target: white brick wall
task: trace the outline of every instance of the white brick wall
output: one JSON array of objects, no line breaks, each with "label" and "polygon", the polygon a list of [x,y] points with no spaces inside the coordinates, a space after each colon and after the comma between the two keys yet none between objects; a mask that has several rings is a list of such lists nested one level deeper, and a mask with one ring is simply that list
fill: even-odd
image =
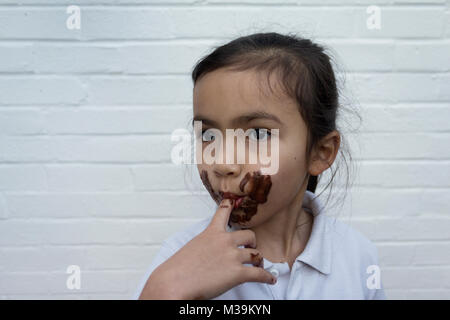
[{"label": "white brick wall", "polygon": [[[185,226],[211,214],[212,203],[205,192],[193,197],[183,181],[183,168],[170,164],[170,134],[175,128],[186,127],[191,115],[192,87],[190,72],[195,62],[212,47],[244,34],[262,31],[297,32],[333,49],[346,76],[346,95],[359,104],[363,122],[359,133],[345,133],[358,168],[355,183],[338,215],[369,237],[378,246],[387,298],[396,299],[421,298],[450,299],[450,133],[450,1],[440,0],[246,0],[242,1],[146,0],[0,0],[0,298],[115,299],[132,297],[137,284],[163,239]],[[82,272],[82,289],[73,291],[66,288],[66,267],[79,264]],[[67,6],[74,4],[81,7],[81,30],[66,29]],[[381,9],[381,30],[368,30],[366,7],[377,4]],[[201,190],[198,176],[194,175],[195,190]]]}]

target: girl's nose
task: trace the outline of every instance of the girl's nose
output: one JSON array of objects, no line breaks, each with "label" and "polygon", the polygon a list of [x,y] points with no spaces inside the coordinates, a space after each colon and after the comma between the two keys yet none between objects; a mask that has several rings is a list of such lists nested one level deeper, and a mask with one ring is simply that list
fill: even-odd
[{"label": "girl's nose", "polygon": [[221,176],[239,176],[241,170],[241,166],[238,164],[215,164],[214,167],[214,171],[216,175]]}]

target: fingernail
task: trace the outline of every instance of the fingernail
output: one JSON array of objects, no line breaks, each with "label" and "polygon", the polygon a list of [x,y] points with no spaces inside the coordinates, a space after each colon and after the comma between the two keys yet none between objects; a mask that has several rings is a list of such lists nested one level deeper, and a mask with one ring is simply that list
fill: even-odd
[{"label": "fingernail", "polygon": [[272,284],[274,284],[278,281],[277,280],[274,276],[274,278],[272,278]]}]

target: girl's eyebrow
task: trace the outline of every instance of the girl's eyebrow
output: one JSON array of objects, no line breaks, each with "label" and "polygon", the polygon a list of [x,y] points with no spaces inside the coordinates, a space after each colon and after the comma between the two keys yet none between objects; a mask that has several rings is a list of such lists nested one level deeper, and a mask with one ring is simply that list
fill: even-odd
[{"label": "girl's eyebrow", "polygon": [[233,120],[233,123],[237,123],[238,124],[248,122],[257,119],[265,119],[272,120],[282,125],[282,123],[280,119],[276,116],[270,113],[268,113],[264,111],[255,111],[238,117]]},{"label": "girl's eyebrow", "polygon": [[200,115],[196,116],[195,115],[192,121],[192,126],[194,126],[194,121],[203,121],[201,122],[215,127],[219,127],[218,123],[214,121]]},{"label": "girl's eyebrow", "polygon": [[[280,119],[276,116],[272,114],[268,113],[264,111],[256,111],[254,112],[248,113],[235,118],[232,121],[233,124],[239,124],[246,123],[253,120],[260,119],[265,119],[272,120],[280,124],[281,125],[283,124]],[[192,127],[194,123],[194,121],[201,121],[208,125],[214,126],[215,127],[219,127],[218,123],[205,117],[198,115],[193,118],[192,123]]]}]

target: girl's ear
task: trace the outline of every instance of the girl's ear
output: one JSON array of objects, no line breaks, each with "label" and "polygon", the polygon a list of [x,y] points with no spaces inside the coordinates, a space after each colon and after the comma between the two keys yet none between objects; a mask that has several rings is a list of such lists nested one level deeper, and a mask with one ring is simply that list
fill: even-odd
[{"label": "girl's ear", "polygon": [[339,149],[341,140],[339,132],[335,130],[320,140],[312,152],[311,161],[308,172],[312,175],[317,176],[327,169],[332,165],[335,160],[337,153]]}]

